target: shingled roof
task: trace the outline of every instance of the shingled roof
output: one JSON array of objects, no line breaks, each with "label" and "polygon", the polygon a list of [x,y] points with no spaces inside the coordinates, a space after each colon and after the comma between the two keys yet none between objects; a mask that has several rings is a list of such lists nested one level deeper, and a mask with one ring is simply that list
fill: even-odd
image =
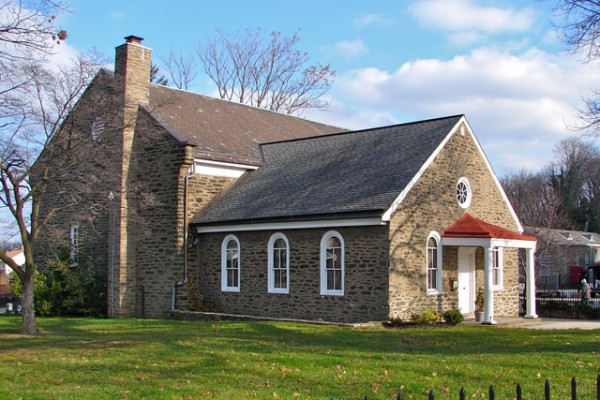
[{"label": "shingled roof", "polygon": [[382,215],[388,208],[457,124],[463,116],[459,115],[443,118],[366,130],[265,144],[261,146],[264,153],[264,164],[259,169],[247,173],[210,205],[192,219],[192,223],[199,225],[216,225],[260,222],[293,221],[316,219]]},{"label": "shingled roof", "polygon": [[305,119],[193,93],[164,86],[152,84],[150,88],[150,105],[145,108],[159,123],[181,142],[195,146],[195,155],[199,158],[252,165],[260,165],[260,156],[257,144],[262,143],[320,135],[343,131],[344,129],[314,122]]}]

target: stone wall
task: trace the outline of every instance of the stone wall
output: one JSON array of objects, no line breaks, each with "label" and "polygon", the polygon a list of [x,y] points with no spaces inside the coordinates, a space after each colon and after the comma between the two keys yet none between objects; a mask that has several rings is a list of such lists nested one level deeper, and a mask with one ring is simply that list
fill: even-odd
[{"label": "stone wall", "polygon": [[[161,317],[166,310],[172,309],[172,299],[174,287],[176,291],[176,306],[184,309],[195,301],[188,285],[176,285],[185,282],[185,263],[186,251],[185,242],[186,228],[184,214],[186,208],[188,220],[234,179],[195,174],[188,177],[194,159],[193,148],[180,143],[143,110],[138,118],[134,146],[134,151],[137,179],[132,189],[137,193],[135,223],[136,229],[136,317]],[[186,189],[188,206],[185,206]]]},{"label": "stone wall", "polygon": [[[198,174],[194,174],[189,177],[187,185],[187,217],[188,221],[228,186],[234,182],[236,178]],[[194,309],[198,307],[199,298],[198,283],[200,278],[193,271],[198,264],[197,247],[193,244],[196,237],[191,227],[187,235],[189,243],[187,245],[187,266],[182,266],[180,270],[180,280],[186,283],[177,288],[176,305],[177,309],[184,310]],[[187,277],[184,277],[184,267],[189,272]],[[181,210],[182,216],[182,224],[181,229],[184,230],[183,221],[183,210]],[[185,236],[185,232],[181,231],[181,240]]]},{"label": "stone wall", "polygon": [[[119,103],[118,97],[119,89],[111,73],[101,70],[79,100],[76,107],[63,124],[62,129],[45,148],[32,171],[32,181],[36,187],[40,184],[42,189],[34,193],[34,201],[39,209],[39,221],[45,220],[49,214],[53,214],[41,229],[38,239],[33,243],[34,261],[41,270],[46,270],[48,261],[56,255],[59,247],[70,248],[71,225],[79,225],[79,265],[94,266],[99,279],[106,281],[108,273],[109,247],[111,222],[114,209],[114,195],[120,191],[117,168],[121,159],[120,146],[120,137],[121,125],[117,118]],[[98,118],[105,122],[104,129],[98,132],[97,138],[92,137],[92,127]]]},{"label": "stone wall", "polygon": [[171,308],[173,285],[179,280],[183,270],[183,219],[179,212],[183,202],[183,186],[179,176],[187,171],[186,165],[191,165],[190,156],[186,161],[186,146],[180,143],[160,126],[147,112],[140,110],[137,123],[133,148],[133,155],[136,178],[129,183],[129,191],[135,195],[135,213],[130,216],[135,233],[135,291],[136,295],[135,308],[135,315],[139,317],[160,317],[164,311]]},{"label": "stone wall", "polygon": [[221,244],[227,234],[199,234],[199,243],[194,254],[193,274],[204,302],[213,306],[211,311],[258,316],[341,322],[360,322],[386,319],[388,314],[387,298],[388,286],[387,272],[388,268],[387,250],[388,246],[387,226],[336,229],[345,240],[345,294],[341,296],[320,296],[320,240],[329,229],[312,229],[283,231],[289,241],[290,251],[290,283],[289,294],[268,294],[268,257],[267,250],[269,239],[275,231],[247,232],[235,233],[241,244],[240,264],[241,268],[241,281],[239,293],[221,291]]},{"label": "stone wall", "polygon": [[[458,301],[457,292],[450,289],[450,279],[457,279],[458,252],[456,248],[444,247],[442,289],[441,295],[426,295],[426,242],[430,232],[435,231],[441,234],[466,212],[479,219],[515,231],[517,226],[494,180],[476,146],[473,138],[465,127],[465,135],[458,129],[406,197],[393,215],[390,224],[390,286],[389,301],[391,317],[409,318],[412,313],[433,309],[441,313],[450,308],[456,308]],[[504,260],[504,289],[494,293],[496,315],[518,315],[518,265],[515,251],[505,251]],[[455,185],[462,176],[468,178],[472,189],[472,201],[470,207],[465,210],[458,205],[455,196]],[[483,284],[483,257],[477,257],[477,279]]]}]

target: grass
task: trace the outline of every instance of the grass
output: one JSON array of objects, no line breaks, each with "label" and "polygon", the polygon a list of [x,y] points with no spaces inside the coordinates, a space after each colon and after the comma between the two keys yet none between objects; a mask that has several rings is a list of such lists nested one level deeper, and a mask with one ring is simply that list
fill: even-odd
[{"label": "grass", "polygon": [[274,322],[185,322],[154,320],[112,320],[40,318],[37,323],[43,334],[34,338],[18,334],[20,318],[3,315],[0,320],[0,399],[349,399],[392,399],[401,391],[405,399],[426,399],[428,390],[434,390],[437,399],[446,398],[457,399],[460,387],[464,386],[469,399],[487,398],[488,385],[494,384],[499,399],[513,399],[516,382],[522,383],[524,398],[542,398],[545,378],[550,378],[553,398],[568,398],[571,376],[578,379],[579,399],[595,399],[595,379],[600,370],[600,331],[539,331],[481,326],[393,329],[380,327],[354,328]]}]

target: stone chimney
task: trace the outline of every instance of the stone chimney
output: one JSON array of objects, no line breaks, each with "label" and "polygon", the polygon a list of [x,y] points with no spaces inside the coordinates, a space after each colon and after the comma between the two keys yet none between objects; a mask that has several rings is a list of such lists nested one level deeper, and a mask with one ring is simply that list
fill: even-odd
[{"label": "stone chimney", "polygon": [[124,89],[125,100],[126,104],[147,103],[149,94],[151,63],[151,56],[152,50],[142,45],[143,38],[133,35],[125,37],[126,43],[121,45],[116,48],[115,68],[115,75],[118,81],[122,82]]},{"label": "stone chimney", "polygon": [[145,105],[149,103],[151,60],[151,50],[141,45],[143,39],[133,35],[125,38],[126,43],[116,47],[115,70],[116,83],[119,88],[119,107],[118,130],[121,134],[116,139],[116,148],[120,148],[120,159],[115,162],[117,169],[116,174],[120,186],[115,192],[113,215],[111,217],[113,233],[109,235],[109,254],[113,255],[109,266],[108,293],[108,317],[135,317],[136,301],[136,261],[135,256],[136,234],[132,217],[135,213],[136,202],[135,193],[135,160],[132,152],[135,138],[135,134],[140,105]]}]

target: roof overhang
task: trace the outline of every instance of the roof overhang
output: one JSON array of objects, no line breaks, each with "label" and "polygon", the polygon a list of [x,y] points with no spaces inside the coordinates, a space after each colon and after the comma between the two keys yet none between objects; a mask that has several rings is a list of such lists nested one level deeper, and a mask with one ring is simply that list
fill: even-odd
[{"label": "roof overhang", "polygon": [[327,228],[374,226],[381,226],[387,224],[382,221],[380,217],[364,218],[332,219],[297,221],[279,221],[256,223],[247,223],[207,226],[195,226],[195,232],[199,233],[242,232],[247,231],[281,230],[300,229]]}]

